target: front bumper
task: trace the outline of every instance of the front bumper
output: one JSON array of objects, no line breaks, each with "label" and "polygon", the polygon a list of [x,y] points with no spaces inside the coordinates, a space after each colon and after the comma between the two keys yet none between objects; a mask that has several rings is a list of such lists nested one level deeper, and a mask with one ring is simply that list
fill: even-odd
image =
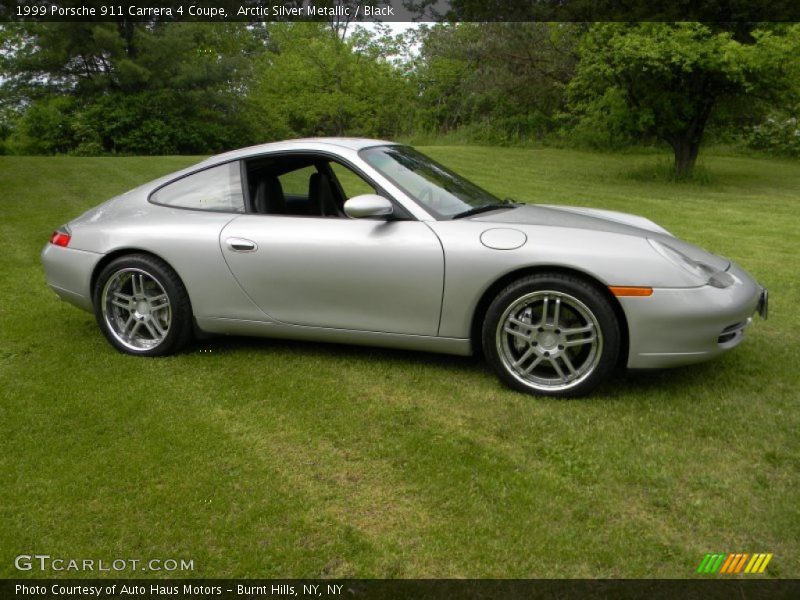
[{"label": "front bumper", "polygon": [[733,276],[734,283],[724,289],[709,285],[693,288],[656,288],[650,297],[619,297],[629,325],[629,352],[627,366],[631,368],[660,368],[677,366],[709,360],[737,346],[744,339],[744,331],[752,321],[752,316],[757,310],[764,319],[768,313],[768,294],[745,271],[732,263],[727,272]]},{"label": "front bumper", "polygon": [[762,287],[756,310],[759,314],[764,320],[768,319],[768,290]]}]

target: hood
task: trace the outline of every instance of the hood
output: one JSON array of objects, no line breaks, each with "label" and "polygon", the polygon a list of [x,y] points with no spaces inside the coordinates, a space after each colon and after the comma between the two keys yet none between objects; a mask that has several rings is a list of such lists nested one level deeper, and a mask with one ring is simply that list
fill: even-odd
[{"label": "hood", "polygon": [[671,235],[668,231],[644,217],[613,211],[582,207],[542,205],[525,205],[501,212],[488,213],[474,218],[474,220],[489,221],[496,223],[540,225],[611,232],[642,237],[647,237],[649,233],[653,232],[665,235]]},{"label": "hood", "polygon": [[583,207],[540,205],[523,205],[510,210],[496,211],[476,216],[471,220],[494,224],[547,226],[598,231],[644,238],[657,239],[678,250],[694,260],[708,265],[722,271],[727,270],[730,264],[728,260],[675,237],[665,229],[645,217],[619,212]]}]

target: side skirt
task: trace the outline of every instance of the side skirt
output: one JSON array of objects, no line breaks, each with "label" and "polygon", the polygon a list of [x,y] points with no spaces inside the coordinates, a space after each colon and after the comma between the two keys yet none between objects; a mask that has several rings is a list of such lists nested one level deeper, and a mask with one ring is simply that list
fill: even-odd
[{"label": "side skirt", "polygon": [[204,332],[217,334],[251,336],[360,345],[423,351],[464,356],[468,356],[473,353],[470,339],[451,338],[350,330],[282,324],[280,323],[218,318],[196,318],[197,326]]}]

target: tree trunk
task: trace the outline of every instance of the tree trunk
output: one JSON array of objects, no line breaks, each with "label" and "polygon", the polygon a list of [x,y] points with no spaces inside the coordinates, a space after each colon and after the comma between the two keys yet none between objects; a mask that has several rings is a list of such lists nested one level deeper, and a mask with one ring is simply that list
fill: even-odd
[{"label": "tree trunk", "polygon": [[135,23],[129,20],[123,18],[123,19],[117,21],[118,30],[123,40],[126,54],[128,58],[135,59],[138,54],[134,39],[136,31],[135,30]]},{"label": "tree trunk", "polygon": [[683,138],[676,140],[672,143],[674,154],[674,170],[676,178],[681,179],[685,179],[690,177],[694,168],[699,150],[700,144],[700,140]]},{"label": "tree trunk", "polygon": [[706,95],[697,107],[692,118],[681,131],[675,131],[670,135],[664,137],[672,146],[674,153],[674,172],[677,179],[686,179],[691,177],[695,165],[704,131],[715,102],[715,97]]}]

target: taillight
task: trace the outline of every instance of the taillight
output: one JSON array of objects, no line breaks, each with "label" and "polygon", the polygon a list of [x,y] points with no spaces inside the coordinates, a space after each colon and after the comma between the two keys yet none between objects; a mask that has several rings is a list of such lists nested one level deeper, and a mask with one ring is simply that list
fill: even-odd
[{"label": "taillight", "polygon": [[71,234],[68,228],[63,227],[53,232],[50,239],[50,243],[58,246],[67,247],[71,239]]}]

